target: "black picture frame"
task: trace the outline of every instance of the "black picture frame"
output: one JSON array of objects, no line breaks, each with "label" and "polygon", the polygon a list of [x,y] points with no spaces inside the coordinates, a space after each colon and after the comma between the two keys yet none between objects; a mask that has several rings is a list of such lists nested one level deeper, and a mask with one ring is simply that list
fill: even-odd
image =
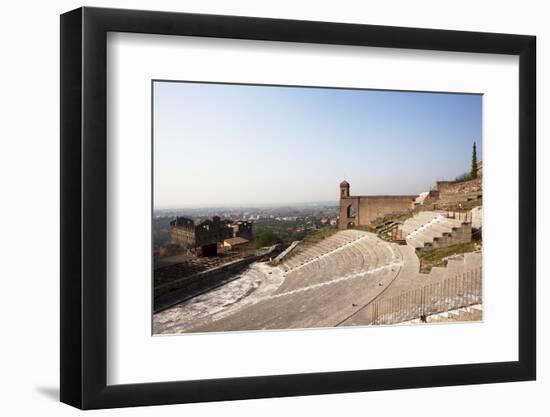
[{"label": "black picture frame", "polygon": [[[61,328],[61,401],[79,408],[88,409],[275,397],[534,380],[536,376],[536,121],[536,38],[531,36],[274,19],[96,8],[84,7],[61,15],[61,304],[60,312]],[[122,32],[328,44],[517,55],[519,59],[519,311],[519,361],[506,362],[264,376],[107,386],[107,304],[106,266],[107,224],[107,179],[106,41],[108,32]]]}]

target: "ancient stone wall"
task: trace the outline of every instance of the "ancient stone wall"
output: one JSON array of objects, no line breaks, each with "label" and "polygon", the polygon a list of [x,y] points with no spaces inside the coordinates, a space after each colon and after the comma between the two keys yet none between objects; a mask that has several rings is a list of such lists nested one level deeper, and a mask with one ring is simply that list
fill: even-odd
[{"label": "ancient stone wall", "polygon": [[442,198],[459,194],[467,194],[482,193],[482,179],[480,178],[467,181],[437,181],[433,189],[438,192],[439,198]]},{"label": "ancient stone wall", "polygon": [[406,212],[412,209],[416,195],[400,195],[396,196],[358,196],[342,197],[340,200],[340,206],[339,229],[343,229],[352,228],[358,226],[369,226],[373,220],[389,214],[397,214]]}]

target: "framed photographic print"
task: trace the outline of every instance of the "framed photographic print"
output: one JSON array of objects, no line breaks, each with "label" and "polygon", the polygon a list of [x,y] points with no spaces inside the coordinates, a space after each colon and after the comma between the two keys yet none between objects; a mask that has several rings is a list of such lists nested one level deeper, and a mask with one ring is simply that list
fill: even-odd
[{"label": "framed photographic print", "polygon": [[535,38],[530,36],[227,16],[90,8],[82,8],[61,15],[61,401],[85,409],[533,380],[536,374]]}]

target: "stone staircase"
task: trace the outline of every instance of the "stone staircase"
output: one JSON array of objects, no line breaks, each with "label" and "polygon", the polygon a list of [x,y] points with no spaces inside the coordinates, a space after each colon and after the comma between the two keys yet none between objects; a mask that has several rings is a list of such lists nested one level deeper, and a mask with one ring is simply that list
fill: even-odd
[{"label": "stone staircase", "polygon": [[429,323],[459,322],[470,321],[480,321],[483,319],[482,304],[478,304],[442,313],[432,315],[427,317],[426,322]]},{"label": "stone staircase", "polygon": [[407,243],[415,249],[426,250],[444,247],[463,243],[471,242],[471,222],[466,222],[456,219],[446,217],[444,212],[436,211],[421,211],[405,221],[401,226],[400,230],[405,237]]},{"label": "stone staircase", "polygon": [[[427,316],[425,323],[449,323],[456,322],[479,321],[483,320],[483,309],[481,304],[477,304],[469,306]],[[419,324],[424,323],[419,319],[413,319],[415,320],[410,320],[399,323],[400,325],[413,324]]]},{"label": "stone staircase", "polygon": [[472,272],[480,269],[482,265],[482,256],[481,252],[471,252],[457,255],[456,255],[448,259],[446,267],[432,267],[431,272],[427,276],[426,284],[430,284],[435,283],[445,279],[454,277],[463,274]]}]

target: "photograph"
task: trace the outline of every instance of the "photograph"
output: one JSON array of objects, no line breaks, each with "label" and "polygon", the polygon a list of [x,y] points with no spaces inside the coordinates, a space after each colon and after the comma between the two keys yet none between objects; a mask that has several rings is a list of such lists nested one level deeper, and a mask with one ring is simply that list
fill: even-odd
[{"label": "photograph", "polygon": [[483,321],[483,177],[483,94],[384,90],[306,86],[240,84],[175,80],[152,80],[152,266],[152,329],[153,335],[398,325],[447,324]]}]

